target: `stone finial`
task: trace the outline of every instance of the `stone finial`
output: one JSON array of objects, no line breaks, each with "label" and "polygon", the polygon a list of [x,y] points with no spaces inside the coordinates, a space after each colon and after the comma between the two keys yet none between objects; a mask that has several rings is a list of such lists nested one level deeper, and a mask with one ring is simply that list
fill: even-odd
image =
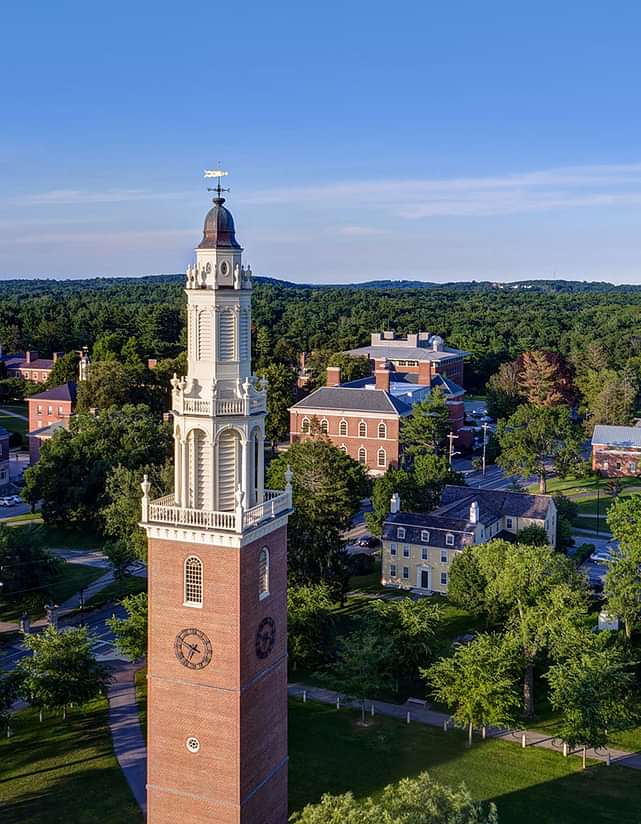
[{"label": "stone finial", "polygon": [[148,479],[148,475],[144,473],[143,480],[141,483],[141,488],[143,492],[143,496],[148,499],[149,493],[151,488],[151,484]]},{"label": "stone finial", "polygon": [[291,490],[292,486],[293,473],[289,464],[288,464],[284,475],[286,483],[286,490]]},{"label": "stone finial", "polygon": [[397,492],[393,492],[395,493],[391,496],[390,503],[390,512],[393,514],[400,512],[401,504],[400,496]]},{"label": "stone finial", "polygon": [[175,371],[172,378],[170,382],[174,390],[178,390],[178,389],[181,385],[181,377],[180,379]]}]

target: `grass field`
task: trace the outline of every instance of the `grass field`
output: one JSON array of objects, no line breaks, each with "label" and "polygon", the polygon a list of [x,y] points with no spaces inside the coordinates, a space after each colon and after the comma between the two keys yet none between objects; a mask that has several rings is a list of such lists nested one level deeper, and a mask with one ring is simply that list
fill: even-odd
[{"label": "grass field", "polygon": [[[87,586],[105,573],[104,569],[79,564],[65,563],[61,577],[51,585],[51,598],[56,604],[61,604],[75,593],[82,587]],[[4,604],[0,601],[0,621],[17,621],[23,611],[23,607]],[[45,613],[41,610],[40,614],[31,614],[32,619]]]},{"label": "grass field", "polygon": [[[443,732],[437,729],[380,717],[366,729],[356,723],[357,716],[349,711],[337,712],[333,707],[291,700],[289,710],[290,808],[292,812],[319,800],[323,792],[339,793],[351,790],[358,797],[377,793],[387,784],[428,769],[440,782],[454,786],[464,782],[476,799],[493,800],[498,804],[501,824],[578,824],[608,822],[623,824],[640,823],[638,799],[641,792],[641,773],[623,767],[594,765],[583,773],[579,757],[565,759],[558,753],[532,748],[523,751],[517,744],[498,741],[476,742],[471,750],[466,749],[463,733],[457,731]],[[147,674],[142,669],[136,677],[137,695],[143,725],[146,717]]]},{"label": "grass field", "polygon": [[10,739],[0,738],[0,819],[3,824],[122,824],[143,824],[143,818],[131,794],[112,751],[111,739],[107,724],[107,703],[103,698],[82,709],[71,710],[68,721],[64,722],[58,717],[46,716],[43,724],[39,724],[36,712],[29,710],[17,713],[12,724],[14,734]]},{"label": "grass field", "polygon": [[477,742],[470,751],[465,748],[463,735],[457,731],[444,732],[416,724],[408,725],[379,717],[371,727],[363,728],[356,724],[352,713],[317,704],[290,702],[289,725],[290,785],[290,810],[300,810],[306,803],[317,802],[323,792],[339,793],[351,790],[359,797],[377,793],[387,784],[427,769],[438,781],[451,785],[465,783],[476,799],[496,801],[499,811],[500,824],[597,824],[608,822],[619,824],[640,824],[639,800],[641,793],[641,773],[621,767],[592,766],[583,773],[578,757],[565,759],[558,753],[533,748],[523,751],[515,744],[498,741]]},{"label": "grass field", "polygon": [[147,579],[137,576],[129,576],[120,581],[114,581],[106,587],[98,592],[87,601],[86,606],[90,608],[101,606],[110,601],[118,600],[128,595],[146,591],[147,587]]}]

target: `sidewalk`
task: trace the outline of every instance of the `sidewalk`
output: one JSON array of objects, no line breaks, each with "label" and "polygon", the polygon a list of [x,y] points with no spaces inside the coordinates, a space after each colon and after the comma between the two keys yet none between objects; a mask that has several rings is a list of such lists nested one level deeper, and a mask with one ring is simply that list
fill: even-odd
[{"label": "sidewalk", "polygon": [[114,678],[107,691],[109,706],[109,724],[111,731],[114,753],[122,770],[126,780],[138,804],[146,817],[146,775],[147,769],[146,746],[141,727],[135,692],[135,672],[141,666],[129,663],[111,667]]},{"label": "sidewalk", "polygon": [[[365,703],[366,711],[370,714],[372,706],[375,713],[407,721],[409,712],[410,721],[446,729],[452,726],[451,717],[444,713],[438,712],[407,702],[403,706],[380,701],[372,701],[368,699]],[[563,753],[563,744],[560,739],[534,730],[509,730],[487,727],[487,737],[498,738],[522,746],[522,736],[525,735],[526,746],[541,747]],[[621,765],[641,771],[641,753],[634,753],[613,749],[588,749],[586,758],[607,763],[609,758],[612,764]],[[321,688],[308,687],[303,684],[292,683],[288,685],[288,696],[302,699],[305,692],[308,700],[336,706],[337,692]],[[341,696],[340,706],[360,710],[361,706],[359,701],[350,701]],[[577,750],[567,753],[571,755],[582,755],[582,750]]]}]

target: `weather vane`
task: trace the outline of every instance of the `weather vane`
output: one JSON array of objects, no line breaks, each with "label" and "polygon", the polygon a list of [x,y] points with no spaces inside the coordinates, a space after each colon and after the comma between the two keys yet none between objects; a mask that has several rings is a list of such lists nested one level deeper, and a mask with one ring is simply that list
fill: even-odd
[{"label": "weather vane", "polygon": [[228,172],[220,169],[216,169],[212,170],[204,170],[204,178],[213,178],[217,179],[217,184],[215,188],[208,187],[208,191],[212,191],[217,193],[218,198],[221,198],[222,192],[229,192],[229,189],[222,188],[221,183],[222,178],[228,175]]}]

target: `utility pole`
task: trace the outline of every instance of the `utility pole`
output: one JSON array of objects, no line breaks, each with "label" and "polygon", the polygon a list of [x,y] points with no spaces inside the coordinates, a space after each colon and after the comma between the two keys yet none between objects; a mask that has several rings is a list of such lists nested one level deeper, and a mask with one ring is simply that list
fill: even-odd
[{"label": "utility pole", "polygon": [[483,436],[483,442],[482,465],[482,476],[485,477],[486,473],[486,457],[487,435],[488,423],[484,422],[482,426],[484,435]]},{"label": "utility pole", "polygon": [[449,441],[449,464],[451,468],[453,458],[455,454],[461,454],[454,451],[454,440],[459,438],[451,430],[447,437]]}]

